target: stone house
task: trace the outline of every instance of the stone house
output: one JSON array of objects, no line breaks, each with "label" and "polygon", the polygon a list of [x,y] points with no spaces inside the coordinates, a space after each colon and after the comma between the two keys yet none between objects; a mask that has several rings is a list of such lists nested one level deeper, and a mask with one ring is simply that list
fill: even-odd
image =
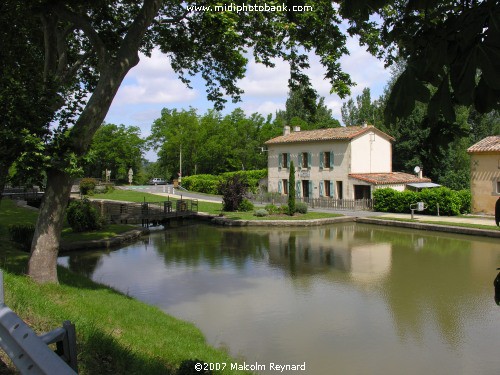
[{"label": "stone house", "polygon": [[288,195],[289,164],[293,159],[296,170],[296,187],[297,197],[306,198],[314,198],[329,197],[337,199],[371,199],[374,189],[389,187],[400,191],[405,190],[408,184],[417,184],[428,183],[431,179],[400,172],[392,172],[392,137],[371,125],[331,128],[307,131],[301,131],[298,126],[291,131],[290,127],[285,126],[283,135],[276,137],[265,142],[268,148],[268,191]]},{"label": "stone house", "polygon": [[470,147],[467,151],[471,158],[471,181],[470,181],[472,200],[471,209],[473,213],[489,214],[494,215],[495,204],[500,196],[500,136],[490,136],[483,139]]}]

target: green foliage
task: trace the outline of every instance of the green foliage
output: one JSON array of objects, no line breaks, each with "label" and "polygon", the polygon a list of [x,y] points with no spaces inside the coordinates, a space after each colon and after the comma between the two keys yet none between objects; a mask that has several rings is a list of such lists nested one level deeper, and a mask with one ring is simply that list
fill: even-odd
[{"label": "green foliage", "polygon": [[35,230],[34,224],[13,224],[8,226],[8,230],[10,239],[20,245],[21,249],[25,251],[30,251],[32,241]]},{"label": "green foliage", "polygon": [[295,182],[295,170],[294,163],[292,160],[290,163],[289,180],[288,201],[288,215],[293,216],[295,212],[295,198],[296,193]]},{"label": "green foliage", "polygon": [[245,198],[244,198],[238,207],[238,211],[243,212],[247,212],[252,211],[254,210],[254,206],[252,202]]},{"label": "green foliage", "polygon": [[237,211],[242,202],[247,191],[247,182],[238,174],[236,174],[223,181],[220,184],[219,189],[222,194],[223,198],[223,210],[230,212]]},{"label": "green foliage", "polygon": [[181,183],[183,187],[190,191],[216,195],[220,193],[219,188],[221,179],[217,176],[206,174],[200,174],[191,176],[183,177]]},{"label": "green foliage", "polygon": [[267,169],[262,169],[258,170],[249,170],[232,172],[228,172],[221,175],[222,180],[228,179],[236,174],[240,175],[242,179],[243,179],[247,182],[249,190],[255,193],[257,190],[259,181],[267,176]]},{"label": "green foliage", "polygon": [[80,182],[80,190],[81,194],[86,195],[92,195],[94,194],[94,190],[97,184],[98,183],[96,179],[92,178],[82,178]]},{"label": "green foliage", "polygon": [[295,212],[298,213],[302,214],[306,214],[308,210],[308,207],[306,203],[302,202],[296,202],[295,207]]},{"label": "green foliage", "polygon": [[98,211],[93,207],[88,199],[81,200],[76,200],[69,203],[67,210],[67,219],[68,223],[74,232],[80,232],[96,230],[103,228],[104,222]]},{"label": "green foliage", "polygon": [[133,180],[138,180],[140,176],[142,158],[145,151],[145,140],[141,139],[140,127],[110,124],[104,124],[95,132],[89,152],[89,157],[84,169],[85,175],[98,178],[104,177],[106,168],[111,171],[111,179],[128,183],[128,172],[131,167],[134,173]]},{"label": "green foliage", "polygon": [[272,204],[269,204],[265,206],[265,209],[268,213],[272,215],[280,213],[279,207],[276,206]]},{"label": "green foliage", "polygon": [[470,212],[470,192],[466,190],[459,191],[455,191],[445,187],[424,190],[419,192],[407,191],[399,192],[390,188],[378,189],[373,192],[374,202],[374,210],[380,212],[411,213],[410,205],[422,201],[426,204],[426,208],[421,214],[437,215],[437,208],[439,204],[440,215],[457,215]]},{"label": "green foliage", "polygon": [[269,212],[265,209],[259,209],[254,212],[254,216],[260,217],[264,217],[269,215]]}]

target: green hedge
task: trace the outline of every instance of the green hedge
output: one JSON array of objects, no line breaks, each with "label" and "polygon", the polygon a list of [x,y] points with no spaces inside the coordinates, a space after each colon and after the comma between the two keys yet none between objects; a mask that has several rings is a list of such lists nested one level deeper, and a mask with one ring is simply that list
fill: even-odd
[{"label": "green hedge", "polygon": [[218,176],[207,174],[203,174],[184,177],[182,179],[182,186],[190,191],[211,194],[222,194],[219,190],[219,186],[222,181],[227,181],[227,179],[237,174],[244,179],[249,184],[249,191],[256,192],[259,180],[267,176],[267,172],[266,168],[261,170],[240,171],[234,172],[227,172]]},{"label": "green hedge", "polygon": [[470,212],[471,195],[469,190],[456,191],[442,186],[441,188],[425,189],[419,192],[410,191],[408,190],[401,192],[388,188],[378,189],[373,192],[374,204],[374,210],[381,212],[410,213],[410,205],[423,200],[427,208],[420,213],[430,215],[437,215],[437,209],[438,203],[440,215],[450,216],[462,214]]}]

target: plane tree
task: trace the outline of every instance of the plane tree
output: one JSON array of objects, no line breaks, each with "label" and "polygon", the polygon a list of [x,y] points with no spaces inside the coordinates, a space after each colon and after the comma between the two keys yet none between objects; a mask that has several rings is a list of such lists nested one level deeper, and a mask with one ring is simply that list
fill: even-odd
[{"label": "plane tree", "polygon": [[342,96],[347,95],[352,84],[349,76],[342,71],[338,59],[347,52],[345,45],[346,36],[340,27],[338,8],[328,1],[316,1],[308,11],[296,12],[279,8],[282,2],[266,1],[267,6],[277,7],[268,11],[244,10],[237,12],[214,8],[222,3],[216,1],[184,2],[169,0],[127,0],[115,1],[101,0],[85,1],[81,0],[65,1],[34,0],[26,2],[25,15],[39,20],[44,39],[43,71],[46,79],[63,86],[76,80],[87,95],[73,107],[61,106],[59,111],[73,114],[69,120],[60,124],[46,148],[50,154],[49,163],[46,167],[47,184],[32,244],[28,273],[36,282],[58,282],[56,263],[65,208],[68,200],[74,171],[78,162],[88,151],[94,134],[102,123],[125,76],[139,62],[140,52],[147,56],[156,48],[168,55],[168,61],[181,80],[188,85],[192,76],[199,75],[205,80],[208,100],[213,101],[216,109],[220,109],[228,98],[239,100],[242,92],[236,82],[244,76],[248,53],[252,53],[257,61],[272,67],[274,57],[282,58],[290,63],[290,87],[309,83],[308,77],[303,72],[308,66],[308,51],[317,54],[326,71],[325,77],[331,84],[333,90]]}]

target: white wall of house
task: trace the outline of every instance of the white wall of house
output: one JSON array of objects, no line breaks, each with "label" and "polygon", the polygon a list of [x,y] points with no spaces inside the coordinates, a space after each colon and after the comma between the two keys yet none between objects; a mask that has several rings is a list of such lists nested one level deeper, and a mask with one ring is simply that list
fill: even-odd
[{"label": "white wall of house", "polygon": [[392,146],[391,141],[374,132],[369,132],[353,139],[350,144],[352,157],[350,173],[383,173],[392,171]]}]

